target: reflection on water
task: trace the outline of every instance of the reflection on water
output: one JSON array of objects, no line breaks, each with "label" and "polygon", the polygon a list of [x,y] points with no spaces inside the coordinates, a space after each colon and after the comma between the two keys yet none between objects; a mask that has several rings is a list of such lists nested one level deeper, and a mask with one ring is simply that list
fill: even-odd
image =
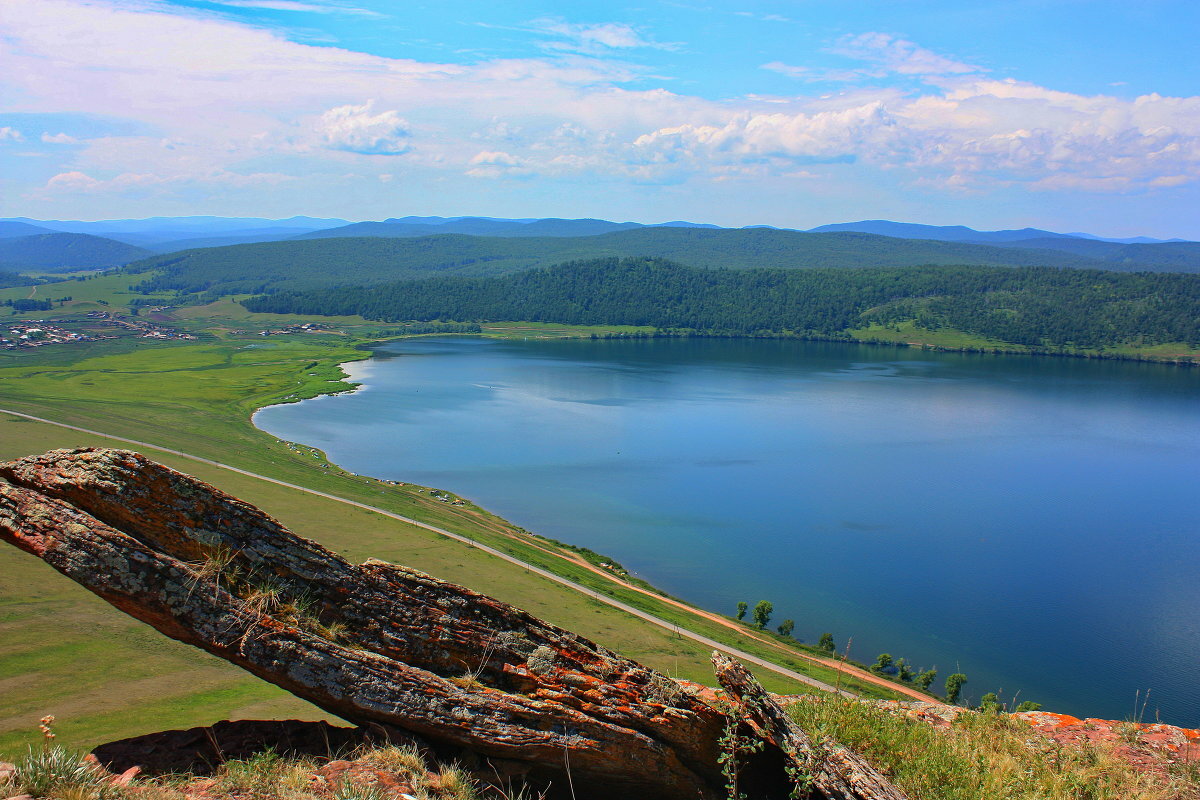
[{"label": "reflection on water", "polygon": [[853,635],[855,656],[868,661],[881,651],[970,676],[969,697],[997,690],[1071,713],[1124,718],[1137,691],[1151,688],[1164,720],[1200,726],[1200,692],[1190,667],[1200,646],[1200,527],[1194,512],[1195,478],[1200,472],[1200,370],[1110,362],[952,354],[822,343],[734,340],[509,342],[447,337],[394,343],[347,369],[370,390],[263,410],[255,421],[277,436],[318,446],[351,471],[452,489],[530,529],[609,554],[666,590],[714,610],[730,612],[739,600],[769,599],[808,642],[829,630],[840,644]]}]

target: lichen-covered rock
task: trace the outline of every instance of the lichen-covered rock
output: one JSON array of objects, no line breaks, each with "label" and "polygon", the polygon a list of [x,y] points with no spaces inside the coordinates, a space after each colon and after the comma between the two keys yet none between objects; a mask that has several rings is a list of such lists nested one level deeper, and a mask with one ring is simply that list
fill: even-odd
[{"label": "lichen-covered rock", "polygon": [[[744,716],[732,721],[712,691],[673,679],[507,604],[409,568],[374,560],[357,565],[290,531],[262,511],[207,484],[129,451],[89,448],[53,451],[0,465],[0,538],[34,555],[122,610],[173,638],[217,655],[369,732],[418,739],[499,776],[517,775],[543,786],[567,787],[575,800],[616,797],[691,800],[726,796],[720,758],[727,725],[764,743],[740,765],[739,786],[762,800],[792,796],[786,766],[801,738],[748,673],[718,655],[718,673]],[[838,798],[902,797],[854,755],[839,750],[817,787]],[[223,758],[211,728],[172,733],[203,759],[206,745]],[[112,767],[134,767],[119,745],[96,755]],[[230,736],[256,737],[272,723],[233,723]]]},{"label": "lichen-covered rock", "polygon": [[316,543],[297,536],[260,510],[209,485],[129,451],[82,449],[52,452],[0,466],[0,537],[39,557],[127,613],[171,636],[222,657],[342,718],[360,725],[390,726],[489,757],[528,762],[549,779],[563,779],[568,764],[579,796],[643,796],[691,798],[717,795],[721,781],[716,759],[722,715],[686,690],[665,691],[669,678],[507,604],[407,568],[373,560],[356,566]]}]

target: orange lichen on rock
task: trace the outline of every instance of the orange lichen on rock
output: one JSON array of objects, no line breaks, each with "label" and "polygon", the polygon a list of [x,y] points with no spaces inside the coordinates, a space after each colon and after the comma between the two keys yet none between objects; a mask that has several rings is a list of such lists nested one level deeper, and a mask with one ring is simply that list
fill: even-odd
[{"label": "orange lichen on rock", "polygon": [[1015,713],[1015,717],[1023,720],[1044,733],[1053,735],[1057,738],[1066,735],[1093,741],[1122,740],[1135,740],[1146,745],[1174,752],[1180,752],[1200,742],[1200,729],[1187,729],[1160,723],[1141,723],[1090,718],[1080,719],[1069,715],[1040,711]]}]

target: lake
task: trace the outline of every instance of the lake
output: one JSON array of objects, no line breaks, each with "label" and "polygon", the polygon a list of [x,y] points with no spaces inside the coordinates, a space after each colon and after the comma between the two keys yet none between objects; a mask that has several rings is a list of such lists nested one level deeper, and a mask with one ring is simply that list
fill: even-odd
[{"label": "lake", "polygon": [[361,391],[261,410],[255,424],[278,437],[319,447],[349,471],[452,490],[530,530],[604,553],[664,590],[708,609],[732,614],[738,601],[771,600],[775,621],[795,619],[795,635],[811,643],[828,630],[841,650],[853,636],[852,657],[870,663],[880,651],[940,670],[937,686],[954,670],[967,673],[966,699],[992,691],[1076,716],[1131,717],[1137,692],[1151,691],[1146,719],[1200,727],[1200,504],[1200,369],[1058,358],[936,353],[912,349],[794,341],[691,339],[518,341],[458,337],[404,340],[379,347],[371,360],[346,366]]}]

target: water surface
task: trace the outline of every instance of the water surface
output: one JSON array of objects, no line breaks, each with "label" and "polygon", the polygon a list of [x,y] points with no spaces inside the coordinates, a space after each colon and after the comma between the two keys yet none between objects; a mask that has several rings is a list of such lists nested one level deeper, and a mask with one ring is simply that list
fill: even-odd
[{"label": "water surface", "polygon": [[795,635],[810,642],[830,630],[841,648],[853,636],[852,657],[868,661],[884,651],[947,674],[966,672],[968,698],[994,690],[1077,715],[1125,718],[1133,713],[1135,693],[1151,690],[1150,718],[1200,727],[1200,693],[1195,666],[1200,646],[1200,542],[1196,487],[1200,469],[1200,369],[1065,359],[930,353],[899,348],[780,341],[686,340],[507,342],[463,337],[401,341],[380,347],[372,360],[348,366],[363,391],[261,410],[255,423],[276,436],[320,447],[350,471],[452,490],[530,530],[606,553],[655,585],[701,606],[729,614],[738,601],[772,600],[776,620],[795,619]]}]

